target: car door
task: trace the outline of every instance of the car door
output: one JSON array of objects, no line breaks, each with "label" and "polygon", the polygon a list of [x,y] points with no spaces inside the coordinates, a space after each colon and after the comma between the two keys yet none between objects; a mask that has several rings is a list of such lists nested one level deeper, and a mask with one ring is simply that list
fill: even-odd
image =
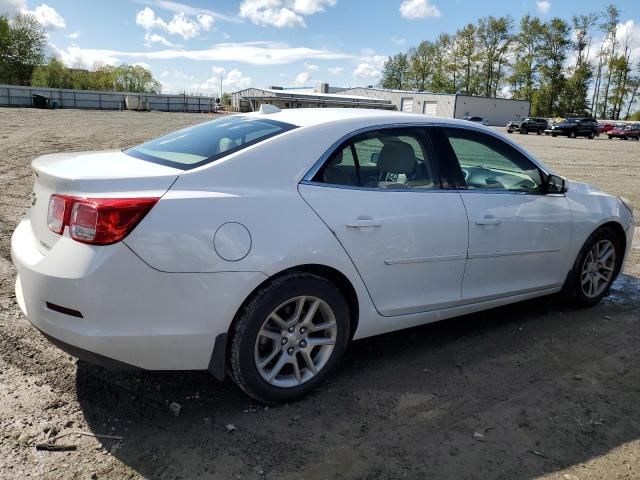
[{"label": "car door", "polygon": [[379,313],[390,316],[421,312],[459,304],[467,250],[467,216],[460,196],[456,190],[443,190],[439,171],[431,145],[424,128],[408,127],[404,128],[380,128],[353,136],[336,148],[316,172],[311,172],[299,186],[300,194],[331,230],[349,255],[362,278]]},{"label": "car door", "polygon": [[544,194],[544,172],[520,151],[496,136],[475,130],[452,126],[440,130],[446,140],[442,142],[447,150],[444,154],[451,159],[462,199],[469,218],[469,238],[468,257],[462,288],[462,301],[477,301],[559,287],[563,283],[569,267],[568,253],[572,231],[572,214],[566,197],[562,194]]}]

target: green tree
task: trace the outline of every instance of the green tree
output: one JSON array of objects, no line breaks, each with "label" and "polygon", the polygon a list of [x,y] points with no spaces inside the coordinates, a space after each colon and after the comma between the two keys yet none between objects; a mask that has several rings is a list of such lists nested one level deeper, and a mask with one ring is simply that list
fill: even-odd
[{"label": "green tree", "polygon": [[461,86],[461,93],[468,95],[473,95],[477,94],[479,89],[478,66],[477,64],[479,59],[477,33],[477,27],[471,23],[456,32],[456,39],[459,43],[459,54],[462,71]]},{"label": "green tree", "polygon": [[46,38],[46,31],[33,15],[23,14],[18,14],[12,20],[5,16],[0,16],[0,83],[23,85],[29,85],[35,68],[42,64],[45,58]]},{"label": "green tree", "polygon": [[601,25],[601,29],[606,35],[606,41],[608,46],[605,52],[607,60],[607,75],[605,84],[601,93],[603,101],[601,112],[601,117],[606,118],[608,109],[609,93],[613,71],[613,63],[616,58],[618,46],[617,32],[617,28],[620,18],[620,13],[618,9],[615,5],[609,5],[606,11],[604,20]]},{"label": "green tree", "polygon": [[586,15],[582,14],[572,16],[572,26],[575,39],[572,43],[576,58],[575,63],[569,70],[570,77],[567,80],[562,102],[565,112],[585,115],[589,109],[588,93],[590,84],[593,74],[593,68],[588,59],[591,42],[592,38],[591,31],[596,24],[597,18],[595,14]]},{"label": "green tree", "polygon": [[231,107],[232,103],[232,97],[230,93],[226,92],[222,94],[221,101],[221,102],[225,109],[229,109]]},{"label": "green tree", "polygon": [[477,29],[477,35],[479,47],[479,58],[482,64],[482,93],[486,96],[496,95],[501,79],[506,54],[512,39],[511,31],[513,22],[510,16],[496,18],[490,15],[488,18],[480,18]]},{"label": "green tree", "polygon": [[385,62],[383,67],[382,76],[379,85],[381,88],[392,89],[403,89],[407,88],[407,74],[409,66],[407,54],[399,53],[388,58]]},{"label": "green tree", "polygon": [[408,54],[408,63],[409,67],[407,73],[408,84],[410,89],[420,91],[425,91],[432,82],[434,70],[435,45],[431,42],[427,41],[423,41],[417,47],[410,50]]},{"label": "green tree", "polygon": [[559,116],[564,114],[559,103],[559,99],[565,87],[566,78],[564,72],[564,67],[568,48],[571,43],[569,36],[570,30],[568,23],[561,18],[555,17],[543,25],[542,34],[542,42],[540,48],[540,87],[532,99],[532,108],[534,115],[543,116]]},{"label": "green tree", "polygon": [[72,76],[70,71],[61,61],[54,57],[50,59],[48,64],[37,67],[34,71],[31,82],[33,86],[57,88],[72,88]]},{"label": "green tree", "polygon": [[537,87],[538,77],[538,67],[541,55],[541,48],[543,40],[543,25],[539,18],[526,15],[521,19],[519,32],[515,36],[513,44],[513,50],[515,58],[512,69],[512,73],[509,82],[511,86],[513,99],[521,99],[532,100],[534,91]]},{"label": "green tree", "polygon": [[154,79],[151,72],[143,67],[124,64],[113,68],[113,82],[114,90],[118,91],[140,93],[159,93],[161,89],[160,83]]}]

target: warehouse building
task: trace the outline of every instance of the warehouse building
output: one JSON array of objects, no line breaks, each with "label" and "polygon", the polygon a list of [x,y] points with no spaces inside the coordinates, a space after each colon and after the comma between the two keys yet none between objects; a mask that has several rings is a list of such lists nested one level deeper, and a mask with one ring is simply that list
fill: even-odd
[{"label": "warehouse building", "polygon": [[504,126],[509,121],[518,117],[527,117],[530,113],[530,101],[487,97],[483,97],[455,94],[440,94],[409,91],[372,88],[352,88],[340,91],[341,95],[353,95],[388,100],[400,111],[453,118],[462,118],[466,116],[477,116],[487,119],[490,125],[497,125]]},{"label": "warehouse building", "polygon": [[466,116],[475,116],[487,119],[490,125],[504,125],[514,118],[530,116],[530,101],[454,94],[441,94],[411,91],[360,87],[344,89],[332,87],[324,83],[318,88],[288,88],[278,87],[245,89],[232,94],[232,106],[235,111],[257,111],[263,103],[275,105],[280,108],[339,107],[352,108],[370,108],[396,110],[405,112],[453,118],[462,118]]},{"label": "warehouse building", "polygon": [[270,104],[282,108],[327,108],[331,107],[354,108],[366,108],[396,110],[396,108],[389,100],[351,94],[343,94],[341,89],[331,87],[327,84],[321,84],[320,89],[304,88],[285,88],[281,87],[259,88],[249,88],[232,93],[232,108],[236,111],[245,112],[258,110],[262,104]]}]

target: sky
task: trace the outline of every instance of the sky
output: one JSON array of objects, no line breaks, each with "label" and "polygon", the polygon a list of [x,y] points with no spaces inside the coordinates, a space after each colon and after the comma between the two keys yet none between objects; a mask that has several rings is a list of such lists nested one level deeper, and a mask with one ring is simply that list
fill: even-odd
[{"label": "sky", "polygon": [[378,81],[384,61],[390,55],[407,49],[423,40],[434,40],[440,32],[452,33],[459,28],[484,16],[511,15],[516,21],[528,13],[546,19],[558,16],[568,20],[576,13],[602,12],[608,3],[614,3],[621,11],[621,28],[630,39],[634,58],[640,59],[640,0],[518,0],[506,1],[472,0],[177,0],[46,0],[0,0],[0,13],[31,12],[48,30],[49,50],[71,67],[80,61],[89,69],[95,62],[140,64],[148,68],[161,83],[164,94],[182,92],[219,95],[221,83],[224,92],[255,86],[316,86],[321,82],[343,87],[375,85]]}]

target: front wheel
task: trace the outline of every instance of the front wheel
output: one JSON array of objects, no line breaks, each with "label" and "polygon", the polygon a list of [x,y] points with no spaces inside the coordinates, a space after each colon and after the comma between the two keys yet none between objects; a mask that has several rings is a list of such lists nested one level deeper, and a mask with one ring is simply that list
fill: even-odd
[{"label": "front wheel", "polygon": [[575,130],[571,130],[573,131],[570,131],[568,137],[569,135],[569,138],[575,139],[577,136],[577,134]]},{"label": "front wheel", "polygon": [[594,132],[590,132],[588,136],[589,139],[594,139],[595,136]]},{"label": "front wheel", "polygon": [[542,129],[538,129],[537,131],[537,135],[542,135],[543,131]]},{"label": "front wheel", "polygon": [[607,295],[612,284],[620,270],[622,263],[623,247],[616,233],[611,228],[605,227],[597,230],[587,239],[579,254],[569,279],[569,292],[580,306],[592,306],[598,303],[603,297]]},{"label": "front wheel", "polygon": [[524,135],[528,134],[528,130],[527,127],[523,127],[520,129],[520,133],[522,134],[526,134]]},{"label": "front wheel", "polygon": [[318,275],[294,272],[279,277],[258,290],[240,312],[231,330],[230,353],[230,366],[232,379],[250,396],[264,402],[286,402],[295,400],[305,395],[320,385],[340,361],[350,339],[350,325],[349,308],[344,298],[333,284]]}]

